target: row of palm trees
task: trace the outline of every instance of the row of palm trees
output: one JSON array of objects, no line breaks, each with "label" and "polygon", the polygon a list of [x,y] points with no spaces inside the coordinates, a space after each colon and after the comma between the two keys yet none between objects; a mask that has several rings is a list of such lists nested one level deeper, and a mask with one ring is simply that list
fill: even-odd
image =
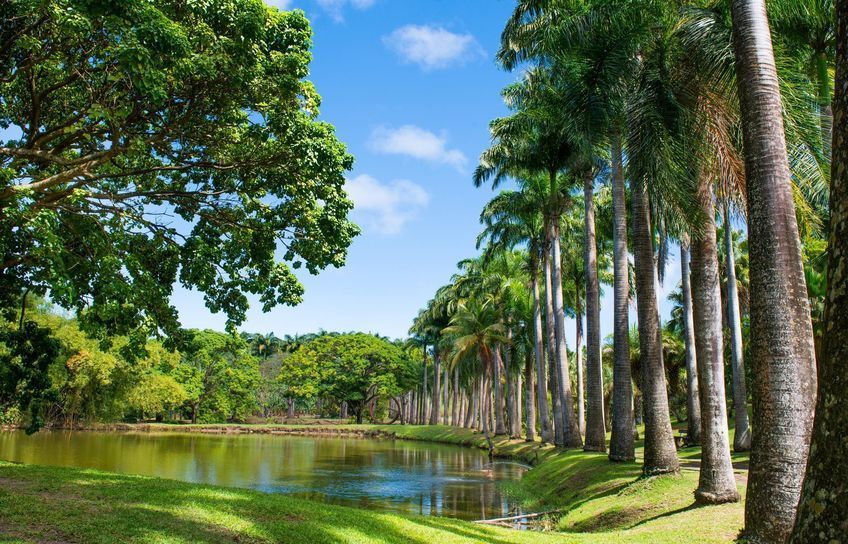
[{"label": "row of palm trees", "polygon": [[[611,420],[610,460],[635,460],[635,417],[644,418],[644,474],[677,473],[679,466],[671,423],[663,339],[657,297],[672,238],[681,246],[683,339],[686,346],[688,440],[703,447],[697,499],[705,504],[740,500],[731,464],[725,381],[725,325],[729,334],[736,450],[751,449],[744,533],[754,542],[786,542],[793,530],[808,455],[817,387],[816,353],[802,242],[822,236],[827,224],[835,233],[846,211],[827,199],[833,135],[833,190],[836,195],[844,120],[830,107],[833,85],[830,72],[841,46],[831,0],[772,0],[741,0],[688,3],[669,0],[519,0],[503,32],[499,61],[506,69],[521,69],[525,76],[502,93],[512,115],[491,122],[492,142],[474,174],[474,184],[512,185],[495,196],[481,213],[483,256],[460,263],[460,272],[422,310],[411,329],[422,345],[432,347],[434,376],[431,391],[418,391],[420,411],[433,423],[447,420],[438,410],[451,399],[472,417],[450,420],[477,426],[485,433],[520,435],[522,418],[527,440],[540,439],[562,447],[607,452],[606,421]],[[611,414],[607,415],[600,332],[600,283],[612,283],[613,317]],[[733,221],[747,225],[749,342],[744,347],[733,231]],[[840,352],[827,320],[846,319],[831,309],[844,300],[825,296],[819,373]],[[628,314],[634,294],[638,325],[638,373],[633,373]],[[844,411],[845,388],[819,402],[818,426],[824,410]],[[845,265],[834,270],[834,242],[831,234],[829,292],[838,292]],[[566,314],[578,316],[574,357],[566,345]],[[753,419],[748,425],[744,353],[750,358]],[[815,435],[833,441],[835,420],[846,426],[844,413]],[[848,507],[834,498],[825,500],[835,521]],[[813,497],[809,481],[800,510],[827,519],[803,501]],[[581,319],[586,314],[584,373]],[[798,535],[808,526],[798,516]],[[721,218],[722,241],[717,235],[717,217]],[[526,406],[521,415],[522,377]],[[835,488],[845,498],[845,480]]]}]

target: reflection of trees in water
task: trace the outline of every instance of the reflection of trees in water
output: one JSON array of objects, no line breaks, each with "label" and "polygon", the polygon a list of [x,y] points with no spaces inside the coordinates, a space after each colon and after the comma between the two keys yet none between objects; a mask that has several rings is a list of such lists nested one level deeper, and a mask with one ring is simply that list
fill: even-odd
[{"label": "reflection of trees in water", "polygon": [[508,499],[498,491],[497,481],[517,477],[518,473],[491,467],[484,470],[487,459],[483,451],[423,443],[266,435],[219,435],[164,433],[43,432],[31,437],[18,433],[0,433],[0,458],[40,464],[82,467],[228,486],[253,488],[274,492],[292,492],[339,503],[425,514],[445,515],[476,519],[480,515],[499,515],[509,508]]}]

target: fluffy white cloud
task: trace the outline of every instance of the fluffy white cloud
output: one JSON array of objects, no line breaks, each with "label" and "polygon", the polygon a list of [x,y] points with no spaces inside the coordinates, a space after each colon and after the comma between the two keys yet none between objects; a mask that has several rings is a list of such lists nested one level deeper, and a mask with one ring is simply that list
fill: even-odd
[{"label": "fluffy white cloud", "polygon": [[292,0],[264,0],[266,4],[275,7],[279,8],[281,10],[286,10],[290,8]]},{"label": "fluffy white cloud", "polygon": [[375,0],[316,0],[318,5],[332,17],[337,22],[341,22],[343,19],[343,9],[348,6],[361,10],[369,9],[375,2]]},{"label": "fluffy white cloud", "polygon": [[462,171],[467,162],[467,158],[460,150],[447,148],[447,140],[445,136],[437,134],[413,125],[406,125],[396,128],[379,127],[373,131],[369,144],[372,149],[380,153],[404,155],[419,159],[451,165]]},{"label": "fluffy white cloud", "polygon": [[405,224],[416,217],[419,210],[426,206],[429,202],[429,195],[422,187],[408,180],[398,180],[385,184],[368,175],[361,175],[346,181],[345,189],[354,203],[354,214],[358,215],[365,222],[364,227],[366,231],[372,230],[384,234],[398,234]]},{"label": "fluffy white cloud", "polygon": [[408,25],[397,29],[388,35],[383,37],[384,44],[406,62],[418,64],[425,70],[431,70],[445,68],[455,64],[461,64],[470,60],[485,56],[485,52],[471,34],[459,34],[453,33],[441,27],[412,25]]}]

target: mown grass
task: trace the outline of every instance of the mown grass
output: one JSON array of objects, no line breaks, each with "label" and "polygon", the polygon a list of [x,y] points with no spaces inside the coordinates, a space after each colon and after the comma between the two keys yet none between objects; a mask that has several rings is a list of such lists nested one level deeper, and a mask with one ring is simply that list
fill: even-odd
[{"label": "mown grass", "polygon": [[[443,542],[542,543],[709,543],[732,542],[742,525],[742,505],[700,506],[694,503],[693,492],[697,484],[697,470],[690,465],[699,457],[697,448],[681,450],[684,468],[679,476],[640,478],[640,463],[609,463],[606,456],[578,451],[563,451],[538,444],[499,438],[495,440],[495,454],[537,464],[512,491],[525,500],[527,507],[541,511],[558,509],[562,512],[549,521],[552,532],[515,531],[444,518],[411,516],[334,506],[280,495],[85,470],[0,463],[0,542],[144,542],[167,543],[198,542],[384,542],[439,543]],[[487,448],[485,440],[479,433],[446,426],[349,426],[350,431],[376,431],[406,439],[435,441]],[[740,471],[740,492],[744,492],[744,471]],[[744,464],[745,456],[736,455],[734,460]]]}]

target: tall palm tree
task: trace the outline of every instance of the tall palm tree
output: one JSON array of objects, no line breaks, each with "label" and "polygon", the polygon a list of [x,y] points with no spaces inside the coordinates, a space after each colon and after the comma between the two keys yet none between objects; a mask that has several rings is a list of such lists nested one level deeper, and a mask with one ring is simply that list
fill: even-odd
[{"label": "tall palm tree", "polygon": [[733,231],[730,219],[730,206],[726,201],[723,206],[723,234],[725,265],[727,279],[726,284],[726,312],[730,337],[732,363],[735,430],[733,448],[735,452],[749,451],[751,444],[751,433],[748,420],[747,407],[747,393],[743,355],[741,316],[736,271],[733,238]]},{"label": "tall palm tree", "polygon": [[[459,302],[456,311],[449,324],[441,333],[453,337],[453,350],[450,361],[454,364],[468,356],[476,353],[483,368],[483,398],[488,400],[493,376],[494,350],[496,345],[507,341],[505,327],[496,308],[493,299],[489,297],[480,302],[475,298]],[[485,414],[482,420],[482,430],[488,442],[490,441],[489,414],[484,410]],[[484,401],[483,406],[487,406],[490,402]]]},{"label": "tall palm tree", "polygon": [[819,361],[819,388],[810,454],[794,528],[790,540],[792,544],[811,542],[837,542],[844,537],[848,508],[848,442],[844,439],[848,433],[848,399],[844,393],[848,388],[848,373],[845,368],[848,357],[848,298],[844,289],[848,282],[848,3],[836,2],[836,81],[833,105],[834,115],[830,200],[831,212],[827,290],[824,314],[824,330],[822,355]]},{"label": "tall palm tree", "polygon": [[695,347],[695,338],[692,296],[690,281],[690,260],[688,235],[684,234],[681,238],[680,243],[682,316],[683,326],[682,334],[684,339],[686,358],[687,380],[687,444],[696,445],[700,444],[701,426],[700,400],[698,383],[697,362]]},{"label": "tall palm tree", "polygon": [[744,531],[753,540],[781,542],[786,540],[793,525],[807,459],[816,387],[816,372],[812,330],[790,176],[783,120],[781,97],[764,0],[733,0],[731,5],[733,40],[744,144],[749,229],[751,350],[753,376],[753,435]]},{"label": "tall palm tree", "polygon": [[546,278],[550,275],[552,289],[545,291],[552,307],[548,321],[553,325],[554,340],[550,350],[556,377],[557,395],[554,400],[561,408],[559,416],[563,419],[560,445],[574,447],[583,445],[573,410],[565,342],[561,264],[559,252],[559,218],[568,204],[568,188],[572,180],[561,172],[572,163],[576,150],[570,139],[566,128],[555,118],[549,102],[544,101],[545,95],[550,92],[543,79],[530,78],[509,87],[504,91],[505,100],[515,110],[512,116],[493,121],[490,126],[493,138],[493,145],[482,154],[474,176],[475,185],[479,185],[491,178],[496,186],[502,180],[521,172],[542,173],[548,177],[548,199],[544,208],[546,243],[542,262],[545,266]]}]

